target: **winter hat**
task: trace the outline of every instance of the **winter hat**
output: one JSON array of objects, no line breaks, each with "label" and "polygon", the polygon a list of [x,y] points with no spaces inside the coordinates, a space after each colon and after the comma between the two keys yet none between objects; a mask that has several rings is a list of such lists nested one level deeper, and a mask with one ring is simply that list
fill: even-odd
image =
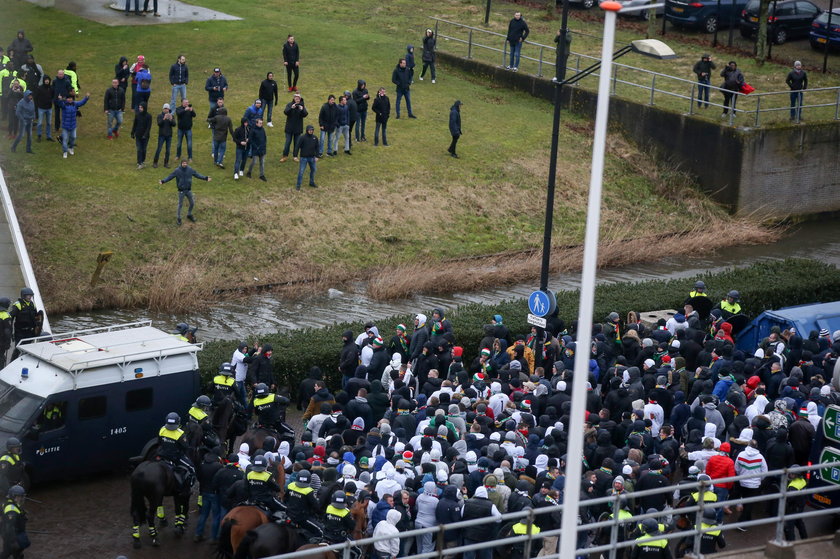
[{"label": "winter hat", "polygon": [[515,360],[510,363],[510,370],[512,370],[521,371],[521,364],[519,361]]},{"label": "winter hat", "polygon": [[824,328],[822,328],[819,332],[819,337],[829,337],[830,333],[828,329]]},{"label": "winter hat", "polygon": [[750,428],[744,428],[741,432],[739,436],[739,440],[750,441],[753,439],[754,431]]},{"label": "winter hat", "polygon": [[801,61],[797,60],[794,63],[794,67],[797,68],[801,68],[802,64]]},{"label": "winter hat", "polygon": [[307,131],[311,130],[314,131],[314,126],[312,125],[307,125],[306,129]]},{"label": "winter hat", "polygon": [[452,352],[453,357],[462,357],[463,353],[463,347],[458,346],[454,346],[456,347],[453,347]]},{"label": "winter hat", "polygon": [[481,356],[485,357],[489,357],[491,353],[489,349],[485,348],[481,350]]},{"label": "winter hat", "polygon": [[168,103],[164,103],[162,109],[167,110],[171,109],[170,104]]},{"label": "winter hat", "polygon": [[646,359],[644,362],[644,366],[651,368],[655,366],[655,361],[652,359]]},{"label": "winter hat", "polygon": [[497,324],[501,324],[503,323],[503,319],[502,315],[498,314],[495,314],[493,318]]},{"label": "winter hat", "polygon": [[486,377],[485,377],[484,373],[477,373],[473,375],[473,381],[476,382],[482,382],[484,381]]},{"label": "winter hat", "polygon": [[364,419],[360,417],[358,417],[354,419],[351,429],[363,431],[365,426],[364,423]]},{"label": "winter hat", "polygon": [[731,451],[731,445],[727,442],[725,442],[720,444],[719,450],[727,454]]},{"label": "winter hat", "polygon": [[700,473],[700,469],[696,466],[693,465],[689,467],[689,475],[697,475]]},{"label": "winter hat", "polygon": [[381,347],[385,344],[384,343],[383,339],[381,337],[377,337],[373,340],[372,345],[375,347]]},{"label": "winter hat", "polygon": [[405,332],[406,330],[406,326],[403,324],[398,324],[396,328],[398,330],[402,332]]}]

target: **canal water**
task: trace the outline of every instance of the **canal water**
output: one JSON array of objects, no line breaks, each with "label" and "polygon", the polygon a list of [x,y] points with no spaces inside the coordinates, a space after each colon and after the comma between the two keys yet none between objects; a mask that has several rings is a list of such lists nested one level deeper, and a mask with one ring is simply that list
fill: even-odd
[{"label": "canal water", "polygon": [[[244,338],[266,333],[305,327],[321,327],[337,322],[379,319],[399,314],[422,312],[429,315],[432,308],[439,307],[449,310],[466,303],[494,304],[506,299],[524,298],[538,286],[535,282],[476,292],[459,292],[446,295],[417,295],[410,298],[388,301],[375,300],[367,295],[363,283],[352,284],[341,290],[331,289],[326,292],[298,299],[281,298],[271,293],[260,293],[232,301],[221,301],[209,309],[178,315],[141,309],[94,311],[85,313],[50,315],[50,321],[55,333],[150,319],[158,327],[168,330],[181,321],[199,328],[198,337],[203,340]],[[787,232],[775,243],[757,246],[737,246],[708,255],[682,256],[618,268],[606,268],[598,272],[598,283],[604,283],[685,277],[729,267],[744,266],[758,261],[779,260],[795,256],[808,257],[840,266],[840,219],[799,224]],[[552,290],[577,289],[581,275],[576,272],[555,275],[550,278],[549,286]]]}]

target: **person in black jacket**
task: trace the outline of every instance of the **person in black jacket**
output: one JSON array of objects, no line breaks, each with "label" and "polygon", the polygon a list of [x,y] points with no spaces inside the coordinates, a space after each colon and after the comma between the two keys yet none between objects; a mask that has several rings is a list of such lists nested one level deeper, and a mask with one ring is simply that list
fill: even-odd
[{"label": "person in black jacket", "polygon": [[177,225],[181,226],[181,212],[184,198],[188,198],[189,204],[187,217],[190,221],[195,222],[195,218],[192,214],[194,206],[194,199],[191,191],[192,179],[194,177],[208,182],[212,180],[209,176],[202,175],[188,166],[187,160],[181,160],[179,167],[174,170],[165,179],[158,181],[161,185],[175,178],[178,190],[179,198],[178,197],[177,217],[176,221]]},{"label": "person in black jacket", "polygon": [[448,151],[452,157],[457,158],[459,157],[456,152],[457,142],[462,134],[461,129],[461,125],[460,108],[463,104],[460,100],[456,100],[450,110],[449,119],[449,128],[452,138]]},{"label": "person in black jacket", "polygon": [[378,91],[372,107],[373,112],[376,114],[376,122],[374,140],[374,145],[378,147],[379,139],[379,132],[381,126],[383,146],[388,146],[386,133],[388,120],[390,115],[390,101],[386,94],[385,88],[381,87]]},{"label": "person in black jacket", "polygon": [[342,346],[340,354],[338,370],[342,375],[342,388],[345,388],[348,380],[354,376],[356,368],[358,365],[358,348],[355,343],[352,331],[346,330],[342,335]]},{"label": "person in black jacket", "polygon": [[211,535],[216,531],[215,529],[219,524],[219,507],[215,492],[213,489],[213,481],[216,474],[224,468],[220,458],[212,451],[206,454],[202,463],[197,469],[196,476],[199,483],[199,493],[201,498],[199,501],[200,512],[194,535],[194,541],[199,542],[204,540],[204,531],[206,522],[211,513],[213,515]]},{"label": "person in black jacket", "polygon": [[360,79],[357,83],[357,87],[352,93],[352,98],[355,102],[357,107],[359,127],[358,125],[355,133],[356,141],[366,141],[365,132],[365,127],[368,108],[368,102],[370,97],[367,89],[365,80]]},{"label": "person in black jacket", "polygon": [[[118,136],[119,127],[122,125],[125,106],[125,91],[119,86],[119,82],[116,78],[112,80],[112,86],[106,90],[104,97],[104,109],[107,121],[107,129],[106,134],[108,139],[110,140]],[[40,139],[40,128],[39,130],[39,141]],[[50,138],[48,129],[48,140]],[[46,76],[45,79],[50,79]]]},{"label": "person in black jacket", "polygon": [[[288,91],[296,91],[299,74],[299,60],[300,56],[299,49],[299,45],[297,44],[293,35],[288,35],[287,40],[284,44],[282,50],[284,65],[286,68],[288,87]],[[291,79],[294,74],[294,80]]]},{"label": "person in black jacket", "polygon": [[234,179],[237,180],[244,174],[244,168],[247,157],[248,141],[250,134],[250,127],[247,118],[241,118],[241,125],[233,132],[233,139],[236,149],[236,156],[234,168]]},{"label": "person in black jacket", "polygon": [[265,344],[257,350],[256,354],[252,358],[247,375],[248,377],[247,384],[255,385],[259,383],[263,383],[267,385],[272,393],[276,388],[273,372],[273,366],[271,362],[271,357],[273,354],[273,347],[269,344]]},{"label": "person in black jacket", "polygon": [[176,109],[178,136],[176,151],[176,158],[180,159],[182,151],[182,141],[186,136],[187,144],[187,150],[188,160],[192,162],[192,135],[193,119],[197,116],[189,99],[183,99],[181,106]]},{"label": "person in black jacket", "polygon": [[189,81],[189,71],[186,62],[186,57],[183,55],[179,55],[175,63],[170,67],[169,74],[169,80],[172,87],[171,93],[170,106],[175,106],[176,102],[176,96],[180,91],[181,101],[187,98],[187,92],[186,88]]},{"label": "person in black jacket", "polygon": [[423,63],[423,67],[419,78],[422,82],[428,68],[431,70],[431,79],[433,84],[436,83],[435,53],[436,41],[435,35],[433,30],[427,27],[423,40],[422,53],[421,58]]},{"label": "person in black jacket", "polygon": [[798,120],[801,121],[801,110],[803,102],[803,91],[807,89],[808,83],[807,73],[802,68],[802,63],[798,60],[794,62],[794,67],[789,73],[786,78],[786,83],[790,89],[790,121]]},{"label": "person in black jacket", "polygon": [[135,139],[137,154],[137,166],[138,170],[144,168],[144,162],[146,157],[146,153],[152,125],[152,118],[147,112],[146,102],[143,102],[138,105],[138,109],[133,124],[131,134],[131,138]]},{"label": "person in black jacket", "polygon": [[401,58],[392,73],[392,82],[396,87],[396,118],[400,119],[400,102],[403,96],[405,99],[409,118],[416,118],[412,113],[410,93],[411,77],[411,73],[407,65],[406,59]]},{"label": "person in black jacket", "polygon": [[295,150],[299,155],[300,165],[296,185],[296,190],[300,190],[301,185],[306,166],[309,165],[310,169],[309,187],[318,188],[315,182],[316,164],[320,147],[320,143],[318,139],[314,134],[314,126],[308,125],[306,129],[306,133],[299,138],[296,145]]},{"label": "person in black jacket", "polygon": [[266,122],[266,126],[273,127],[272,119],[273,107],[277,105],[279,101],[277,81],[275,81],[273,72],[267,72],[266,79],[261,82],[258,96],[262,101]]},{"label": "person in black jacket", "polygon": [[529,34],[529,29],[527,23],[522,19],[521,12],[516,11],[512,19],[509,23],[506,40],[510,43],[510,62],[506,69],[511,69],[516,73],[520,61],[521,49],[523,43]]},{"label": "person in black jacket", "polygon": [[323,380],[323,374],[320,368],[314,365],[310,370],[308,377],[301,382],[298,389],[298,393],[297,410],[303,410],[308,404],[310,399],[315,393],[315,382]]},{"label": "person in black jacket", "polygon": [[293,156],[297,161],[298,153],[297,142],[303,131],[303,124],[304,118],[308,116],[308,112],[303,103],[300,94],[295,93],[292,101],[285,106],[284,113],[286,115],[285,134],[285,142],[280,163],[287,161],[291,146],[293,150]]},{"label": "person in black jacket", "polygon": [[52,81],[50,77],[46,75],[43,78],[41,85],[35,88],[33,93],[34,97],[35,105],[38,114],[37,129],[37,141],[41,142],[42,128],[43,123],[43,129],[46,134],[47,141],[53,141],[50,121],[53,108],[53,94]]},{"label": "person in black jacket", "polygon": [[267,139],[262,119],[257,117],[255,126],[250,130],[249,141],[251,160],[246,176],[250,178],[256,160],[259,159],[260,180],[267,181],[265,174],[265,168],[264,163],[267,150]]},{"label": "person in black jacket", "polygon": [[164,167],[169,169],[169,163],[172,135],[172,130],[175,125],[175,119],[170,109],[169,103],[163,105],[163,110],[157,117],[158,133],[158,143],[153,162],[153,168],[157,168],[160,154],[165,143],[164,162]]},{"label": "person in black jacket", "polygon": [[336,104],[336,97],[332,94],[328,96],[328,101],[322,105],[318,116],[320,132],[320,151],[318,157],[322,157],[326,148],[327,156],[332,156],[334,149],[333,149],[336,139],[336,131],[338,124],[339,114],[339,110]]},{"label": "person in black jacket", "polygon": [[349,149],[352,149],[353,131],[355,125],[359,118],[358,106],[350,91],[345,91],[344,95],[348,109],[349,129],[348,142],[349,140]]},{"label": "person in black jacket", "polygon": [[[238,463],[239,458],[237,454],[233,453],[228,456],[227,462],[222,469],[218,470],[214,475],[211,482],[211,491],[215,494],[219,510],[219,517],[223,518],[227,513],[236,503],[231,501],[227,495],[228,491],[236,482],[244,479],[244,472],[239,468]],[[218,540],[218,523],[216,523],[212,535],[212,539]]]}]

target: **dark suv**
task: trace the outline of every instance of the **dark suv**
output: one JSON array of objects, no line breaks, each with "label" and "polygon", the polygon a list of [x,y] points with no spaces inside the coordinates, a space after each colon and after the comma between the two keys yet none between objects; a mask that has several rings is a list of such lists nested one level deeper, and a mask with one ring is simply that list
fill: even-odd
[{"label": "dark suv", "polygon": [[812,22],[810,33],[810,43],[812,48],[822,50],[827,42],[832,49],[836,48],[840,48],[840,8],[835,8],[831,13],[831,30],[828,29],[829,17],[829,12],[825,11]]},{"label": "dark suv", "polygon": [[738,24],[739,15],[746,5],[748,0],[721,1],[719,5],[717,0],[665,0],[665,19],[676,26],[698,28],[702,29],[709,33],[715,32],[718,28],[722,28]]},{"label": "dark suv", "polygon": [[[768,36],[775,44],[782,44],[791,38],[808,36],[813,21],[823,11],[808,0],[782,0],[775,2],[771,2],[768,9]],[[760,0],[751,0],[741,14],[740,29],[741,35],[748,38],[756,36],[758,32]]]}]

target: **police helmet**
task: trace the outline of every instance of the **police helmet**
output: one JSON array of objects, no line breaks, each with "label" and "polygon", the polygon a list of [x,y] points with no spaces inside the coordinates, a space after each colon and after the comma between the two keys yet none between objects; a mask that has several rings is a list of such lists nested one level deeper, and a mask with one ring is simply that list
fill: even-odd
[{"label": "police helmet", "polygon": [[219,373],[226,376],[229,376],[233,374],[233,367],[231,363],[227,362],[222,364],[221,364],[219,368]]},{"label": "police helmet", "polygon": [[656,520],[652,518],[648,518],[642,521],[642,527],[646,534],[652,534],[658,531],[658,524]]},{"label": "police helmet", "polygon": [[170,430],[176,430],[179,428],[181,420],[179,415],[174,412],[170,412],[166,417],[166,423],[165,427]]},{"label": "police helmet", "polygon": [[183,323],[178,323],[175,328],[176,331],[182,335],[184,335],[189,329],[189,328],[188,324],[181,322]]},{"label": "police helmet", "polygon": [[710,508],[705,508],[702,515],[703,520],[707,521],[716,522],[717,520],[717,510]]},{"label": "police helmet", "polygon": [[207,408],[211,407],[211,401],[209,397],[205,395],[200,395],[195,402],[194,406],[202,408]]},{"label": "police helmet", "polygon": [[8,498],[24,497],[26,494],[25,488],[20,485],[14,485],[9,488],[8,493]]},{"label": "police helmet", "polygon": [[699,290],[705,289],[706,287],[705,283],[702,281],[696,281],[694,287]]},{"label": "police helmet", "polygon": [[262,472],[266,470],[267,466],[267,461],[264,455],[258,455],[253,458],[252,464],[252,469],[255,471]]},{"label": "police helmet", "polygon": [[31,288],[27,287],[25,287],[21,290],[20,294],[21,298],[28,296],[34,296],[34,292]]},{"label": "police helmet", "polygon": [[311,477],[310,471],[306,469],[302,469],[298,474],[297,481],[300,484],[309,484]]},{"label": "police helmet", "polygon": [[7,309],[11,304],[11,303],[10,299],[6,297],[2,297],[1,299],[0,297],[0,307],[3,309]]},{"label": "police helmet", "polygon": [[7,440],[6,445],[7,450],[12,450],[13,448],[17,448],[21,447],[22,443],[21,442],[18,438],[12,437]]},{"label": "police helmet", "polygon": [[342,490],[338,490],[333,493],[332,498],[332,504],[337,508],[346,508],[346,496]]},{"label": "police helmet", "polygon": [[736,301],[740,300],[740,295],[739,291],[735,290],[732,290],[726,295]]},{"label": "police helmet", "polygon": [[255,394],[258,396],[263,396],[268,394],[268,386],[264,383],[260,383],[256,385],[255,390]]}]

